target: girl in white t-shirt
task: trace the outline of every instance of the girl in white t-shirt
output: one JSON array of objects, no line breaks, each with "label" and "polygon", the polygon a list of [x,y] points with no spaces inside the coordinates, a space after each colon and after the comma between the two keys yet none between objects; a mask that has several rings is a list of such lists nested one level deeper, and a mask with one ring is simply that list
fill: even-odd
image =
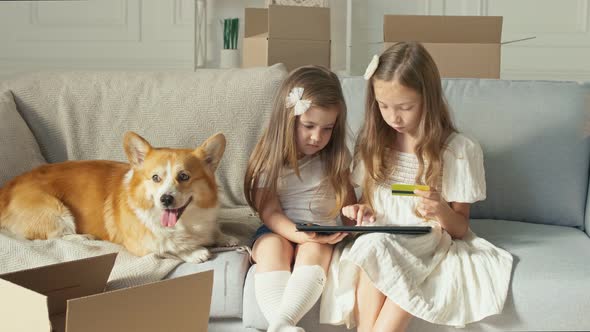
[{"label": "girl in white t-shirt", "polygon": [[245,178],[245,193],[249,204],[259,215],[264,224],[256,231],[251,258],[256,262],[255,289],[256,298],[260,308],[269,323],[269,331],[304,331],[295,325],[316,302],[323,290],[333,246],[344,238],[346,234],[319,235],[296,231],[295,223],[314,223],[334,225],[343,206],[356,203],[349,172],[350,155],[345,143],[346,133],[346,108],[340,83],[336,75],[327,69],[317,66],[307,66],[293,70],[282,84],[275,98],[269,124],[251,156]]},{"label": "girl in white t-shirt", "polygon": [[[334,251],[328,287],[322,301],[320,322],[356,326],[359,331],[404,331],[413,316],[437,324],[460,326],[501,312],[507,295],[512,265],[511,255],[472,233],[469,227],[470,204],[485,199],[486,189],[482,150],[476,141],[458,133],[453,124],[444,97],[438,70],[432,58],[420,43],[396,43],[374,59],[364,73],[368,83],[365,119],[355,147],[353,182],[362,187],[361,204],[354,204],[343,208],[343,214],[359,222],[366,221],[386,225],[427,225],[432,227],[430,234],[417,236],[372,233],[360,236],[353,242]],[[416,196],[392,196],[391,184],[421,184],[430,186],[430,191],[415,191]]]}]

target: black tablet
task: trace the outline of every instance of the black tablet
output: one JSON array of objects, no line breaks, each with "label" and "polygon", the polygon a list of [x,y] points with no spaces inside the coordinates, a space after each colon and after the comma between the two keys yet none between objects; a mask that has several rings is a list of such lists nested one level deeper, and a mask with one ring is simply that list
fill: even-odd
[{"label": "black tablet", "polygon": [[296,224],[296,228],[298,231],[322,233],[349,232],[347,233],[360,233],[379,232],[397,234],[419,235],[428,233],[432,230],[430,226],[324,226],[316,224]]}]

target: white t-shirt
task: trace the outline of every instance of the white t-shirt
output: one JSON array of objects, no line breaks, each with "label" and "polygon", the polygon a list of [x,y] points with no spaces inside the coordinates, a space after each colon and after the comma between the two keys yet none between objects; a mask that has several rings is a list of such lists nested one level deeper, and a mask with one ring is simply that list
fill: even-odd
[{"label": "white t-shirt", "polygon": [[[324,166],[319,154],[311,157],[307,156],[299,160],[299,170],[300,178],[295,174],[294,170],[288,167],[284,167],[280,173],[280,177],[277,183],[277,193],[282,208],[286,216],[295,223],[317,223],[323,225],[337,225],[337,218],[329,218],[329,214],[334,208],[336,203],[334,190],[325,176]],[[265,177],[262,173],[259,187],[264,187]]]}]

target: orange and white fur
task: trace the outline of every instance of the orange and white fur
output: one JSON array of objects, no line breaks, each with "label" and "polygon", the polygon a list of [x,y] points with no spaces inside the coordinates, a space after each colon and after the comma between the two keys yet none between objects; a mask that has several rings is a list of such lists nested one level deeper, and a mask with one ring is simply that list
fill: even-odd
[{"label": "orange and white fur", "polygon": [[123,245],[129,251],[138,256],[154,253],[163,257],[176,257],[189,262],[203,262],[211,256],[206,246],[218,245],[231,246],[238,244],[237,239],[222,233],[217,221],[218,209],[218,191],[214,173],[225,149],[225,138],[221,133],[211,136],[196,150],[184,149],[154,148],[143,138],[132,132],[127,132],[124,139],[124,148],[130,164],[111,161],[73,161],[44,165],[13,179],[0,189],[0,228],[18,237],[29,239],[45,239],[61,237],[79,237],[81,233],[91,238],[106,240]]}]

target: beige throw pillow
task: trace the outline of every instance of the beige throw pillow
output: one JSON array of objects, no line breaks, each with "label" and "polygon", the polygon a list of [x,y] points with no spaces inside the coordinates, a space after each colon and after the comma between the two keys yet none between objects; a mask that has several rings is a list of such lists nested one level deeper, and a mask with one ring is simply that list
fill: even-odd
[{"label": "beige throw pillow", "polygon": [[41,154],[36,140],[32,134],[29,128],[18,112],[11,93],[7,89],[0,93],[0,188],[12,178],[47,162]]}]

